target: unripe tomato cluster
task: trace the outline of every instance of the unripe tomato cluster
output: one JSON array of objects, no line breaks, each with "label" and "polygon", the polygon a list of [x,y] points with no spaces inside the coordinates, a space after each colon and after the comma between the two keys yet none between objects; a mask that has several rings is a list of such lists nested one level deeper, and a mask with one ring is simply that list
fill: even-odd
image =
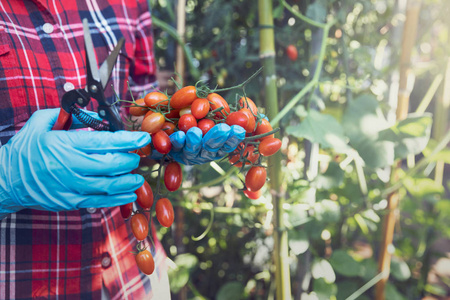
[{"label": "unripe tomato cluster", "polygon": [[[187,86],[180,89],[171,96],[156,91],[148,93],[144,97],[133,102],[129,111],[132,116],[143,117],[140,130],[152,134],[152,143],[136,151],[142,157],[150,156],[152,151],[155,150],[164,155],[171,151],[172,145],[169,136],[176,131],[180,130],[186,133],[190,128],[197,127],[202,131],[203,136],[217,124],[222,123],[241,126],[246,132],[244,141],[228,156],[229,162],[243,171],[246,167],[250,167],[245,177],[245,183],[244,194],[251,199],[258,199],[261,195],[261,189],[266,181],[266,169],[261,163],[262,157],[273,155],[281,148],[281,141],[273,136],[275,131],[267,119],[258,110],[254,102],[249,97],[242,97],[232,106],[220,95],[206,88],[198,88],[194,86]],[[152,274],[154,267],[153,258],[148,250],[141,249],[140,242],[149,237],[149,221],[146,216],[141,210],[133,211],[133,204],[127,204],[120,207],[123,218],[130,219],[131,229],[138,242],[138,248],[139,252],[136,256],[136,263],[144,274]],[[137,203],[144,212],[148,212],[154,207],[157,219],[162,226],[170,227],[174,220],[174,212],[172,204],[168,198],[159,198],[153,206],[154,198],[153,191],[146,181],[136,192],[137,196]],[[163,178],[165,186],[169,192],[176,191],[182,184],[182,170],[178,162],[170,161],[165,167]]]}]

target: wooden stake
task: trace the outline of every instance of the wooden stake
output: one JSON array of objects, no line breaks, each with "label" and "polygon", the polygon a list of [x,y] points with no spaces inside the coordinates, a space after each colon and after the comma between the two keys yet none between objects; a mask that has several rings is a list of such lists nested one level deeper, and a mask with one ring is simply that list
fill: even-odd
[{"label": "wooden stake", "polygon": [[[177,9],[177,32],[183,43],[185,42],[185,27],[186,13],[185,8],[186,4],[186,0],[178,0]],[[178,75],[176,79],[179,82],[184,82],[185,64],[185,60],[184,51],[181,45],[178,42],[176,50],[176,65],[175,70]]]},{"label": "wooden stake", "polygon": [[[410,65],[411,63],[411,54],[416,38],[419,14],[420,10],[420,2],[412,1],[407,4],[406,18],[404,26],[402,42],[402,47],[400,63],[400,76],[396,117],[398,121],[405,119],[408,113],[409,99],[412,88],[411,79],[413,75]],[[385,216],[383,226],[383,234],[378,264],[379,271],[384,273],[385,275],[377,284],[375,288],[375,300],[385,300],[385,289],[389,276],[391,260],[391,256],[394,249],[392,245],[396,220],[398,216],[398,210],[399,196],[397,191],[388,195],[388,200],[387,213]],[[398,162],[393,165],[391,180],[392,183],[398,180],[398,175],[396,171],[402,164]]]}]

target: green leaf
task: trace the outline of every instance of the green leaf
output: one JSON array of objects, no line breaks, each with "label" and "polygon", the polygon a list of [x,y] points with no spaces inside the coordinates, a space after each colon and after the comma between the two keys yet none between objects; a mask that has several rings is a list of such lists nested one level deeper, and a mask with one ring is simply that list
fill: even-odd
[{"label": "green leaf", "polygon": [[222,286],[221,287],[216,295],[216,299],[219,300],[223,300],[236,299],[236,300],[240,299],[243,294],[245,288],[243,284],[240,282],[235,281],[231,282],[226,283]]},{"label": "green leaf", "polygon": [[300,204],[295,204],[290,207],[290,208],[287,213],[288,213],[288,219],[289,223],[293,226],[298,226],[308,222],[310,218],[308,215],[307,211],[309,208],[308,206]]},{"label": "green leaf", "polygon": [[391,300],[406,300],[406,299],[397,289],[392,283],[388,282],[385,289],[385,298]]},{"label": "green leaf", "polygon": [[338,163],[333,161],[329,165],[327,169],[324,174],[319,174],[316,178],[314,183],[317,188],[320,189],[326,189],[324,190],[330,189],[334,187],[337,187],[343,183],[344,177],[344,172],[340,167]]},{"label": "green leaf", "polygon": [[355,281],[346,280],[344,281],[340,281],[337,283],[338,289],[337,293],[336,298],[340,300],[341,299],[345,299],[351,295],[353,293],[360,287]]},{"label": "green leaf", "polygon": [[329,115],[322,114],[314,110],[310,110],[307,116],[300,124],[288,126],[285,131],[294,137],[307,139],[313,143],[319,143],[324,148],[332,148],[339,153],[344,153],[349,150],[346,137],[344,136],[344,132],[340,124],[336,120],[335,118]]},{"label": "green leaf", "polygon": [[314,210],[314,216],[318,221],[323,222],[336,222],[339,220],[340,216],[340,208],[339,204],[335,201],[329,200],[322,200],[322,201],[315,203],[313,208]]},{"label": "green leaf", "polygon": [[404,180],[404,186],[412,196],[420,199],[424,197],[429,195],[442,194],[445,190],[443,186],[437,183],[433,180],[429,178],[413,178],[409,177]]},{"label": "green leaf", "polygon": [[[430,161],[442,161],[447,164],[450,164],[450,148],[445,148],[442,150],[433,157]],[[427,145],[423,151],[423,153],[425,157],[429,157],[438,144],[438,141],[434,140],[435,139],[430,139]]]},{"label": "green leaf", "polygon": [[331,265],[327,260],[323,259],[315,259],[312,265],[312,269],[311,272],[314,279],[316,279],[323,278],[327,283],[331,283],[335,282],[336,278],[336,276],[332,266]]},{"label": "green leaf", "polygon": [[379,136],[379,140],[390,141],[394,143],[395,157],[397,159],[402,159],[411,154],[418,154],[425,148],[429,140],[430,136],[432,121],[431,114],[417,115],[411,114],[406,119],[402,120],[393,126],[380,132]]},{"label": "green leaf", "polygon": [[316,1],[309,5],[306,12],[306,16],[314,20],[319,22],[323,22],[325,20],[327,13],[326,2],[322,1],[318,0],[320,1]]},{"label": "green leaf", "polygon": [[197,257],[191,254],[179,254],[175,259],[175,263],[177,267],[175,269],[171,268],[168,271],[170,286],[170,288],[173,293],[177,293],[186,285],[189,280],[191,272],[197,267],[198,261]]},{"label": "green leaf", "polygon": [[396,257],[392,257],[390,270],[393,277],[400,281],[404,281],[410,278],[411,276],[411,272],[408,265],[402,260]]},{"label": "green leaf", "polygon": [[332,296],[335,296],[337,292],[337,285],[333,283],[329,283],[324,280],[323,278],[318,278],[320,279],[315,279],[313,282],[313,290],[316,294],[319,300],[328,300],[332,298]]},{"label": "green leaf", "polygon": [[367,167],[374,168],[379,168],[392,165],[394,161],[394,143],[389,141],[380,141],[378,138],[379,132],[389,127],[388,123],[380,111],[378,102],[372,95],[363,95],[348,104],[343,117],[343,127],[350,140],[350,145],[354,147],[364,161]]},{"label": "green leaf", "polygon": [[353,276],[358,276],[364,273],[361,265],[351,256],[346,251],[342,250],[335,250],[330,258],[330,262],[336,272],[343,275],[352,277]]},{"label": "green leaf", "polygon": [[291,249],[295,255],[299,255],[304,253],[308,249],[310,244],[309,241],[306,231],[302,230],[290,230],[288,236],[289,240],[288,244]]}]

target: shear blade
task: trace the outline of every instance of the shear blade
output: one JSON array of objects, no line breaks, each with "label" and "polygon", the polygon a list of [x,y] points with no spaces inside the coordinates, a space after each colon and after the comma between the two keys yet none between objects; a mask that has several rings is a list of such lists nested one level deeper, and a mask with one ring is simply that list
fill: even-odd
[{"label": "shear blade", "polygon": [[107,83],[110,77],[115,64],[116,64],[117,59],[120,51],[124,43],[124,38],[122,37],[118,42],[114,49],[113,50],[107,58],[102,64],[99,70],[100,78],[103,89],[105,89]]},{"label": "shear blade", "polygon": [[98,66],[93,44],[92,38],[90,32],[88,21],[87,19],[83,19],[83,27],[84,35],[85,47],[87,62],[87,66],[88,70],[87,71],[88,77],[89,79],[89,74],[95,81],[100,82],[100,78],[99,73]]}]

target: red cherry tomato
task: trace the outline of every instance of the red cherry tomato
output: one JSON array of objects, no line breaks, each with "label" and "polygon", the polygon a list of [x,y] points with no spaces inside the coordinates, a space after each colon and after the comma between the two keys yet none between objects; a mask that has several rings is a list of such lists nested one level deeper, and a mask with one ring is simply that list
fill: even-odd
[{"label": "red cherry tomato", "polygon": [[135,192],[137,196],[137,202],[139,206],[146,210],[150,209],[153,205],[154,200],[153,195],[153,193],[151,187],[146,180],[144,183],[140,188],[138,188]]},{"label": "red cherry tomato", "polygon": [[205,117],[208,113],[210,109],[210,104],[208,100],[204,98],[197,98],[192,104],[191,106],[192,116],[193,114],[196,119],[201,119]]},{"label": "red cherry tomato", "polygon": [[256,116],[258,112],[257,108],[253,100],[248,97],[241,97],[239,101],[239,104],[241,108],[245,108],[250,109],[254,116]]},{"label": "red cherry tomato", "polygon": [[229,157],[229,163],[232,165],[238,167],[236,168],[241,168],[243,165],[242,161],[239,161],[238,163],[239,157],[240,159],[240,154],[236,154]]},{"label": "red cherry tomato", "polygon": [[[246,165],[250,165],[252,163],[256,163],[259,157],[259,153],[254,153],[255,149],[254,145],[249,145],[244,151],[242,156],[246,158],[245,163],[246,161]],[[231,164],[239,168],[243,165],[242,161],[238,162],[241,157],[240,153],[237,153],[233,155],[229,158],[230,165]],[[243,146],[242,144],[239,146],[241,150]]]},{"label": "red cherry tomato", "polygon": [[211,110],[214,110],[222,107],[224,108],[217,112],[215,114],[217,118],[222,119],[230,113],[230,108],[228,104],[224,98],[218,94],[216,93],[210,93],[207,97],[207,99],[210,103]]},{"label": "red cherry tomato", "polygon": [[298,57],[298,53],[297,48],[293,45],[289,45],[286,49],[286,53],[288,57],[291,61],[296,61]]},{"label": "red cherry tomato", "polygon": [[141,116],[145,115],[148,111],[148,109],[145,104],[144,99],[138,99],[135,101],[136,105],[132,104],[129,108],[129,113],[134,116]]},{"label": "red cherry tomato", "polygon": [[167,198],[162,198],[157,201],[155,206],[156,216],[160,224],[165,227],[170,227],[172,224],[174,220],[174,212],[173,207],[169,199]]},{"label": "red cherry tomato", "polygon": [[193,115],[191,114],[186,114],[181,116],[178,122],[178,128],[186,133],[190,128],[198,126],[197,125],[197,121]]},{"label": "red cherry tomato", "polygon": [[179,109],[186,107],[191,105],[193,101],[197,99],[196,90],[197,89],[193,86],[187,86],[182,88],[173,94],[171,99],[170,101],[170,105],[172,108]]},{"label": "red cherry tomato", "polygon": [[254,131],[255,130],[256,120],[249,108],[243,108],[238,111],[242,113],[243,113],[247,116],[248,120],[248,124],[247,125],[244,129],[246,130],[246,133],[250,133]]},{"label": "red cherry tomato", "polygon": [[153,257],[150,251],[146,249],[146,250],[141,251],[135,256],[135,260],[138,267],[144,274],[149,275],[153,273],[155,268],[155,265]]},{"label": "red cherry tomato", "polygon": [[133,209],[133,202],[132,202],[120,206],[120,211],[123,218],[124,219],[126,220],[127,219],[131,216]]},{"label": "red cherry tomato", "polygon": [[197,127],[199,127],[202,131],[203,136],[205,136],[205,135],[209,130],[215,126],[215,122],[209,119],[203,119],[199,121],[198,122]]},{"label": "red cherry tomato", "polygon": [[245,184],[248,190],[254,192],[258,191],[259,190],[264,186],[266,179],[267,174],[266,173],[266,169],[263,167],[258,167],[252,167],[248,172],[245,178]]},{"label": "red cherry tomato", "polygon": [[186,114],[192,114],[191,111],[191,106],[190,106],[180,109],[179,114],[180,117]]},{"label": "red cherry tomato", "polygon": [[152,135],[152,142],[154,147],[158,152],[162,154],[166,154],[170,152],[172,145],[170,141],[170,139],[166,132],[165,132],[161,130]]},{"label": "red cherry tomato", "polygon": [[176,127],[174,123],[166,121],[166,123],[165,121],[161,129],[161,130],[165,131],[168,136],[169,136],[173,133],[174,133]]},{"label": "red cherry tomato", "polygon": [[151,155],[151,145],[149,144],[137,150],[132,151],[132,152],[137,154],[141,156],[142,157],[146,157]]},{"label": "red cherry tomato", "polygon": [[141,213],[139,213],[132,216],[130,224],[131,224],[131,229],[134,235],[138,241],[141,241],[145,239],[148,235],[149,229],[148,225],[148,221],[145,215]]},{"label": "red cherry tomato", "polygon": [[168,104],[168,96],[163,93],[159,92],[149,92],[144,98],[145,104],[149,107],[153,108],[157,108],[159,106],[167,106]]},{"label": "red cherry tomato", "polygon": [[141,125],[141,130],[147,132],[151,134],[155,133],[161,129],[165,121],[165,120],[164,116],[160,113],[152,113],[145,117]]},{"label": "red cherry tomato", "polygon": [[235,125],[241,126],[241,127],[245,129],[248,126],[249,120],[246,114],[242,112],[236,111],[238,112],[233,112],[228,115],[225,122],[230,126]]},{"label": "red cherry tomato", "polygon": [[171,109],[170,112],[166,113],[165,117],[168,119],[174,119],[179,118],[180,114],[179,116],[180,110],[178,109]]},{"label": "red cherry tomato", "polygon": [[[269,122],[265,119],[262,119],[261,123],[257,125],[255,132],[255,135],[258,135],[266,133],[272,131],[273,129]],[[259,139],[261,140],[274,137],[274,134],[272,134]]]},{"label": "red cherry tomato", "polygon": [[166,166],[164,174],[164,182],[167,189],[167,190],[172,192],[178,190],[178,189],[181,185],[182,179],[182,172],[180,164],[177,162],[171,162]]},{"label": "red cherry tomato", "polygon": [[274,154],[280,149],[282,144],[281,140],[280,140],[276,138],[272,138],[268,137],[270,138],[263,139],[260,143],[258,147],[259,151],[262,156],[270,156]]},{"label": "red cherry tomato", "polygon": [[250,199],[254,200],[259,199],[262,195],[262,191],[261,189],[254,192],[250,191],[247,189],[242,191],[244,192],[243,193]]}]

